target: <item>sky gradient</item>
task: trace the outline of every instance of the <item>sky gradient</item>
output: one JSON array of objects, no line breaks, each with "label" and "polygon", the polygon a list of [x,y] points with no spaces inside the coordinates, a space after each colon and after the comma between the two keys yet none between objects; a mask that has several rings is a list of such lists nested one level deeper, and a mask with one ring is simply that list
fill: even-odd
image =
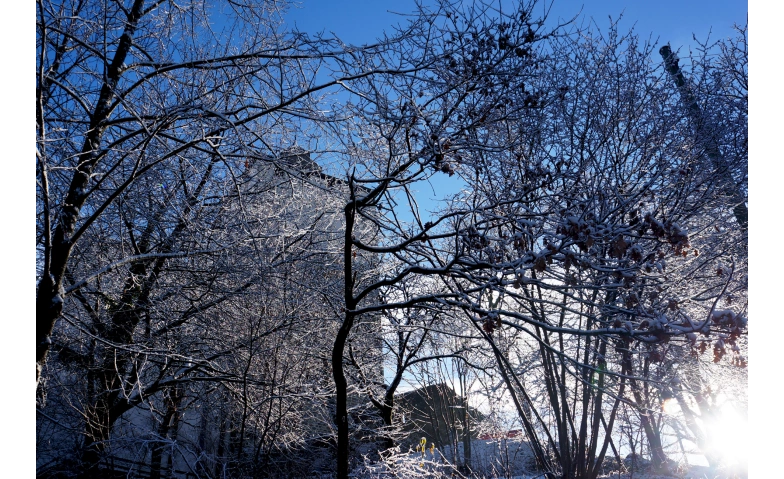
[{"label": "sky gradient", "polygon": [[[592,20],[603,30],[609,25],[609,17],[617,18],[623,13],[620,25],[622,32],[634,26],[637,33],[644,37],[659,38],[661,43],[670,42],[674,49],[683,46],[695,45],[692,39],[694,33],[698,39],[705,40],[712,28],[713,38],[718,39],[731,35],[733,24],[745,24],[747,20],[748,5],[746,1],[662,0],[654,2],[622,0],[581,1],[577,0],[555,0],[552,4],[548,24],[561,18],[570,19],[582,11],[581,20]],[[372,43],[381,32],[404,19],[399,13],[410,13],[416,8],[413,0],[380,1],[374,0],[301,0],[298,7],[292,7],[286,17],[287,22],[308,33],[322,31],[336,33],[343,41],[351,43]],[[535,11],[542,14],[549,3],[540,2]],[[512,5],[508,0],[501,4]]]}]

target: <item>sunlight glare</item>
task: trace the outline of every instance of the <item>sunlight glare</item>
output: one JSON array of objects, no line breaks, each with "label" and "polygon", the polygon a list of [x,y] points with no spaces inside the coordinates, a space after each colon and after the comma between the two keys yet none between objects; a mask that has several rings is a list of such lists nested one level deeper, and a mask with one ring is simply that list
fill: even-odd
[{"label": "sunlight glare", "polygon": [[674,415],[680,412],[680,408],[678,404],[676,399],[672,398],[669,398],[664,400],[662,404],[662,408],[663,412],[669,415]]},{"label": "sunlight glare", "polygon": [[730,403],[726,402],[721,407],[719,414],[715,421],[711,421],[706,424],[710,445],[721,457],[724,463],[731,465],[747,463],[748,457],[748,422],[746,418],[742,417]]}]

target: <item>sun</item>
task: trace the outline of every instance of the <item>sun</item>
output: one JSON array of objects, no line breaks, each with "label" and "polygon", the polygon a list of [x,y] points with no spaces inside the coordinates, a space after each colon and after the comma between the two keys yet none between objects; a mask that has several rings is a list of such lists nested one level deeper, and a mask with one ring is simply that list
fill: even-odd
[{"label": "sun", "polygon": [[725,401],[721,406],[714,419],[703,422],[706,431],[709,447],[715,451],[721,458],[722,463],[729,465],[743,464],[748,462],[748,443],[749,439],[747,418],[743,417],[730,402]]},{"label": "sun", "polygon": [[[718,395],[712,415],[704,414],[699,418],[699,408],[695,411],[698,415],[696,419],[706,437],[706,443],[700,452],[694,451],[700,455],[707,453],[716,456],[723,467],[743,466],[748,464],[748,446],[749,438],[748,419],[723,395]],[[675,398],[666,398],[661,405],[662,412],[673,417],[680,417],[683,413],[679,404]]]}]

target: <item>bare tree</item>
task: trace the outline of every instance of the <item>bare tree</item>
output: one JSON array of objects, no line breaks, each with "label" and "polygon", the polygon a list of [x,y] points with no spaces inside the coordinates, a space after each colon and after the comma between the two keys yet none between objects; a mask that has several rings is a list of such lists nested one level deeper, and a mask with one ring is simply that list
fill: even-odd
[{"label": "bare tree", "polygon": [[[273,283],[284,292],[298,281],[314,295],[324,294],[335,280],[330,242],[341,227],[329,205],[336,189],[285,154],[299,131],[305,140],[314,134],[310,120],[330,121],[318,106],[326,90],[340,81],[315,82],[319,63],[329,58],[338,63],[341,45],[334,41],[315,42],[280,30],[280,5],[266,2],[222,5],[221,22],[213,25],[214,5],[203,2],[176,3],[139,1],[120,3],[39,1],[37,5],[37,205],[38,209],[37,374],[41,409],[55,384],[62,382],[61,396],[83,419],[83,461],[87,475],[96,475],[99,456],[109,447],[110,432],[118,420],[134,408],[149,408],[161,397],[179,397],[181,385],[210,382],[230,385],[241,403],[250,397],[249,388],[270,385],[249,366],[282,333],[322,319],[331,298],[304,319],[289,298],[275,299],[270,315],[248,295],[272,290]],[[166,403],[159,436],[166,438],[179,400]],[[247,406],[240,415],[239,445],[246,439]],[[240,323],[247,326],[247,336],[226,335]],[[57,364],[47,373],[44,368],[49,353],[57,354]],[[292,183],[311,189],[306,202]]]},{"label": "bare tree", "polygon": [[[666,73],[652,62],[652,46],[640,43],[633,35],[620,36],[613,27],[606,35],[584,32],[582,38],[560,37],[549,44],[549,64],[536,86],[541,93],[540,108],[524,123],[510,123],[489,133],[499,144],[516,145],[476,154],[476,179],[465,203],[488,207],[476,216],[472,248],[476,256],[495,267],[475,272],[453,287],[473,292],[472,320],[481,324],[511,391],[518,397],[517,408],[543,467],[566,477],[596,477],[608,447],[619,405],[629,391],[639,409],[656,467],[664,467],[666,461],[648,393],[651,367],[665,358],[670,340],[687,344],[698,333],[708,334],[711,328],[723,331],[718,341],[735,341],[744,329],[745,319],[737,315],[745,306],[718,319],[715,307],[720,299],[743,293],[746,280],[731,273],[744,259],[738,256],[741,232],[732,213],[735,198],[715,186],[727,171],[704,160],[705,146],[692,133],[692,117],[669,88]],[[515,365],[495,344],[504,328],[515,328],[527,333],[540,356],[546,399],[544,407],[532,400],[531,384],[515,373]],[[553,451],[553,462],[544,453]]]},{"label": "bare tree", "polygon": [[[346,86],[353,95],[351,106],[358,121],[363,121],[354,136],[342,138],[347,153],[356,166],[348,171],[351,200],[345,207],[345,237],[344,242],[345,318],[333,344],[332,365],[337,397],[338,457],[338,477],[347,477],[349,469],[349,423],[347,413],[348,384],[344,367],[346,348],[355,323],[360,316],[425,304],[442,304],[446,299],[459,297],[459,293],[445,290],[436,279],[478,267],[461,244],[463,235],[471,225],[464,220],[471,215],[471,208],[451,210],[427,218],[417,206],[414,190],[434,175],[453,175],[462,171],[461,156],[485,147],[474,133],[481,125],[512,117],[532,106],[533,96],[525,103],[510,103],[513,92],[524,91],[524,82],[539,65],[531,47],[542,35],[540,21],[532,17],[532,5],[525,4],[510,12],[497,12],[490,4],[481,2],[462,7],[443,2],[431,10],[422,8],[409,24],[395,34],[395,40],[373,57],[357,55],[355,63],[361,67],[371,61],[388,74],[360,79]],[[411,277],[429,278],[414,295],[387,303],[377,301],[386,289]],[[356,269],[356,260],[373,256],[385,258],[381,271],[360,275]],[[358,228],[377,232],[366,239],[357,233]]]},{"label": "bare tree", "polygon": [[[508,11],[490,2],[422,6],[389,36],[362,47],[285,31],[280,20],[286,5],[274,2],[37,1],[37,268],[36,329],[40,470],[50,475],[65,456],[78,457],[81,476],[98,478],[103,456],[132,456],[149,465],[150,476],[163,477],[180,462],[195,471],[256,476],[294,473],[289,459],[307,450],[312,460],[295,473],[311,472],[334,450],[339,479],[350,475],[352,444],[391,435],[395,391],[412,366],[451,358],[469,375],[472,353],[495,361],[542,470],[551,476],[595,478],[609,447],[621,403],[636,404],[644,424],[660,385],[650,372],[671,355],[667,344],[700,348],[697,334],[724,333],[713,347],[719,357],[741,338],[745,324],[745,259],[738,249],[738,199],[745,190],[745,67],[738,67],[746,39],[723,44],[718,70],[704,60],[695,63],[690,100],[635,36],[545,29],[528,1]],[[461,186],[430,211],[420,208],[418,191],[450,176]],[[384,357],[395,364],[389,385],[382,379]],[[368,419],[368,406],[377,408],[380,421]],[[734,300],[729,313],[716,306]],[[716,113],[731,107],[731,119]],[[536,368],[539,381],[526,381]]]}]

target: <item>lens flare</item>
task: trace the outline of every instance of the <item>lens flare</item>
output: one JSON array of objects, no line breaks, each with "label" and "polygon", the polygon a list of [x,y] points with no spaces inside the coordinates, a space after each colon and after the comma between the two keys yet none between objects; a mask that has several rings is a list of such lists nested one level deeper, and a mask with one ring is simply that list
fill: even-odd
[{"label": "lens flare", "polygon": [[672,398],[667,398],[662,403],[662,411],[669,415],[674,415],[680,411],[680,408],[678,404],[676,399]]}]

